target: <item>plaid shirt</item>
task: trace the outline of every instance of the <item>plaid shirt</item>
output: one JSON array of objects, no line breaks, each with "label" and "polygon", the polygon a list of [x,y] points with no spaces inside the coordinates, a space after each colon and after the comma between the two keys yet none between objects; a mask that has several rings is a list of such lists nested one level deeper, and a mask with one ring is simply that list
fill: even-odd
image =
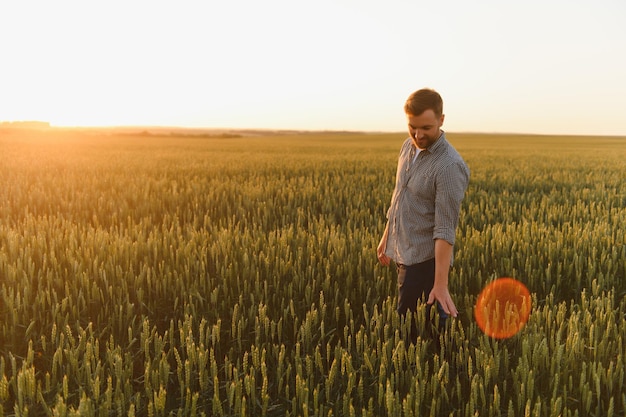
[{"label": "plaid shirt", "polygon": [[468,167],[460,155],[446,139],[443,131],[438,140],[428,148],[419,152],[415,161],[411,163],[411,156],[415,154],[415,148],[410,137],[403,144],[399,156],[395,187],[387,214],[388,224],[388,232],[386,254],[398,264],[412,265],[435,258],[435,239],[443,239],[454,245],[461,203],[468,185],[470,173]]}]

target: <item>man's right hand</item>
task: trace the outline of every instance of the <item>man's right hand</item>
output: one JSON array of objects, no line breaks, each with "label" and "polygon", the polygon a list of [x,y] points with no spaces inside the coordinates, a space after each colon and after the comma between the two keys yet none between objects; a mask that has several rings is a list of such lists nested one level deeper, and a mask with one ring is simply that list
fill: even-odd
[{"label": "man's right hand", "polygon": [[390,264],[391,259],[385,254],[386,248],[386,239],[386,233],[381,240],[377,248],[377,256],[380,263],[384,266],[389,266]]}]

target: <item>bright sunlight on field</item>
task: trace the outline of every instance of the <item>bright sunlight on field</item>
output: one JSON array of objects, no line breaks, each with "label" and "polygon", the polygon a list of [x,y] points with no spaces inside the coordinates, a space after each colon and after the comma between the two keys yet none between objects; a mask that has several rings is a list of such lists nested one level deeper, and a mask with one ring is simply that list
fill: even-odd
[{"label": "bright sunlight on field", "polygon": [[[473,176],[462,209],[450,289],[461,314],[450,325],[441,351],[425,340],[405,346],[408,324],[399,322],[395,309],[395,273],[377,264],[375,249],[383,230],[403,134],[295,134],[231,137],[159,135],[118,135],[101,132],[0,132],[0,415],[104,416],[108,415],[317,416],[448,416],[617,416],[626,408],[625,356],[626,332],[626,138],[606,137],[507,136],[447,134],[469,165]],[[530,289],[533,307],[527,323],[517,335],[500,341],[482,334],[472,315],[478,294],[490,281],[502,276],[515,277]],[[425,320],[423,308],[414,319]],[[457,349],[445,349],[453,341]]]}]

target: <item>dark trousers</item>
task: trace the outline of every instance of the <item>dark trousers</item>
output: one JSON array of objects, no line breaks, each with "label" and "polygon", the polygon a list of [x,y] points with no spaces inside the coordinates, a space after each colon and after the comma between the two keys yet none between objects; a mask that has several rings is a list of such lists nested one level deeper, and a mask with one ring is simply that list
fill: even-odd
[{"label": "dark trousers", "polygon": [[[404,319],[408,310],[414,313],[417,311],[418,301],[426,303],[434,284],[435,272],[435,258],[413,265],[407,265],[397,264],[398,300],[397,311]],[[443,329],[448,316],[436,302],[439,316],[438,322],[438,326],[434,327],[430,319],[430,312],[432,305],[426,306],[426,317],[427,319],[426,328],[418,331],[415,318],[412,320],[411,327],[410,341],[415,342],[420,335],[438,339],[438,335]]]}]

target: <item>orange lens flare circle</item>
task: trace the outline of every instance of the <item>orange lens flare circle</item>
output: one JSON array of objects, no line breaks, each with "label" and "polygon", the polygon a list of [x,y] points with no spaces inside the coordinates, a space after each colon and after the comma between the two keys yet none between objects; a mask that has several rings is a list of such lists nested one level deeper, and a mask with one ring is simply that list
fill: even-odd
[{"label": "orange lens flare circle", "polygon": [[474,315],[480,329],[487,335],[493,338],[500,339],[508,338],[519,332],[524,326],[528,320],[531,309],[531,299],[529,291],[524,284],[517,280],[512,278],[499,278],[487,285],[481,292],[478,297],[474,310]]}]

